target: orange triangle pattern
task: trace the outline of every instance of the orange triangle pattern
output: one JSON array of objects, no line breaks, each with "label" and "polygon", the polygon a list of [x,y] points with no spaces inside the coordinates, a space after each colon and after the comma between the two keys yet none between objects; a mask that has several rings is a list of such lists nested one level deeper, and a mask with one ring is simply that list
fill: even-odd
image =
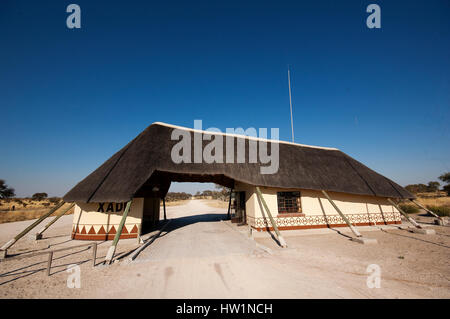
[{"label": "orange triangle pattern", "polygon": [[130,233],[137,233],[138,231],[137,225],[134,225],[134,226],[131,231]]},{"label": "orange triangle pattern", "polygon": [[[93,225],[89,226],[90,225],[83,225],[80,233],[80,229],[79,226],[73,226],[72,230],[73,234],[88,235],[115,235],[117,232],[115,226],[111,226],[111,229],[107,232],[105,231],[105,227],[102,225],[98,231],[97,233]],[[127,226],[124,225],[122,230],[122,234],[128,235],[131,234],[136,234],[140,231],[138,227],[135,223],[132,228],[130,232],[127,227]],[[87,229],[89,229],[88,233]]]}]

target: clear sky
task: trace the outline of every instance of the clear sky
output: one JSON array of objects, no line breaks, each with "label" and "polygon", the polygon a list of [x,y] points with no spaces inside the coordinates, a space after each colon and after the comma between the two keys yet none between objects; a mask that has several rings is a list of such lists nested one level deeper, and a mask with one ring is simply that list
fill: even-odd
[{"label": "clear sky", "polygon": [[[228,127],[280,127],[280,139],[291,140],[287,74],[287,65],[291,65],[295,136],[297,143],[336,147],[382,174],[403,185],[434,180],[450,167],[450,1],[381,1],[377,0],[365,1],[188,1],[40,1],[1,0],[0,5],[0,97],[2,136],[0,151],[0,178],[16,189],[17,196],[30,196],[37,191],[60,197],[153,122],[158,121],[192,127],[194,119],[202,119],[205,127],[217,127],[224,131]],[[66,8],[71,2],[81,6],[81,29],[68,29]],[[381,29],[368,29],[366,8],[372,2],[381,6]],[[197,191],[200,186],[183,187],[178,185],[171,190]]]}]

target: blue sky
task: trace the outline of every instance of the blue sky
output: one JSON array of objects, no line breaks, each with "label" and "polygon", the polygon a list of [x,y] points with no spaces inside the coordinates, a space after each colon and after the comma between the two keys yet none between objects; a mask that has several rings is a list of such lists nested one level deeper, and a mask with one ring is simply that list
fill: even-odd
[{"label": "blue sky", "polygon": [[[5,0],[0,3],[0,102],[3,140],[0,149],[0,178],[16,189],[17,196],[29,196],[37,191],[56,196],[62,195],[153,122],[158,121],[192,127],[194,119],[202,119],[204,127],[257,127],[280,127],[280,139],[291,140],[287,78],[287,64],[291,65],[293,97],[295,140],[299,143],[337,147],[373,169],[403,185],[434,180],[442,173],[450,170],[450,1],[438,1],[241,1],[33,1]],[[366,6],[375,2],[381,6],[381,29],[367,29],[366,24]],[[81,29],[67,29],[66,24],[66,6],[76,2],[81,8]],[[202,188],[196,185],[176,185],[172,190],[195,191]]]}]

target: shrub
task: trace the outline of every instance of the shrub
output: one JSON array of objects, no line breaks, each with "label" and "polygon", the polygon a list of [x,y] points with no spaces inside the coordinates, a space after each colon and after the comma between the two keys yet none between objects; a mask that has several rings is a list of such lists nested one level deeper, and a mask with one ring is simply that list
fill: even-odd
[{"label": "shrub", "polygon": [[450,184],[446,185],[443,187],[443,190],[448,194],[446,195],[450,196]]},{"label": "shrub", "polygon": [[168,192],[166,196],[166,200],[167,202],[174,201],[185,200],[190,199],[192,195],[184,192]]},{"label": "shrub", "polygon": [[417,206],[405,204],[400,204],[399,207],[407,214],[412,214],[417,213],[419,212],[419,208]]},{"label": "shrub", "polygon": [[436,214],[441,217],[448,216],[450,216],[450,207],[444,206],[427,206],[427,208]]},{"label": "shrub", "polygon": [[52,197],[48,199],[50,203],[55,204],[60,203],[58,202],[62,199],[58,197]]},{"label": "shrub", "polygon": [[48,197],[48,194],[43,192],[44,193],[37,193],[33,194],[32,199],[35,200],[40,201]]}]

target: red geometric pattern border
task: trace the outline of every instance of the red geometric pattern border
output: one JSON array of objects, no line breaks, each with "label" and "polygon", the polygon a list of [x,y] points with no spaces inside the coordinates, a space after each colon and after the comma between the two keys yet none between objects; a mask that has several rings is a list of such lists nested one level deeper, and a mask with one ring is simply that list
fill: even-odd
[{"label": "red geometric pattern border", "polygon": [[[311,215],[313,216],[293,217],[274,218],[275,221],[279,229],[304,229],[313,228],[336,227],[346,227],[347,225],[343,219],[338,215]],[[401,224],[401,217],[400,213],[394,212],[378,214],[346,214],[346,216],[353,225],[358,226],[389,224]],[[248,221],[252,227],[259,230],[272,229],[272,224],[268,218],[255,218],[248,216]]]},{"label": "red geometric pattern border", "polygon": [[[108,233],[106,233],[105,227],[101,226],[99,230],[95,231],[94,225],[83,225],[78,227],[73,226],[71,238],[78,240],[96,240],[98,241],[113,240],[116,234],[116,228],[119,225],[112,226]],[[124,225],[120,238],[120,239],[137,238],[138,236],[138,225],[136,224],[134,225]],[[131,231],[127,230],[131,228]]]}]

